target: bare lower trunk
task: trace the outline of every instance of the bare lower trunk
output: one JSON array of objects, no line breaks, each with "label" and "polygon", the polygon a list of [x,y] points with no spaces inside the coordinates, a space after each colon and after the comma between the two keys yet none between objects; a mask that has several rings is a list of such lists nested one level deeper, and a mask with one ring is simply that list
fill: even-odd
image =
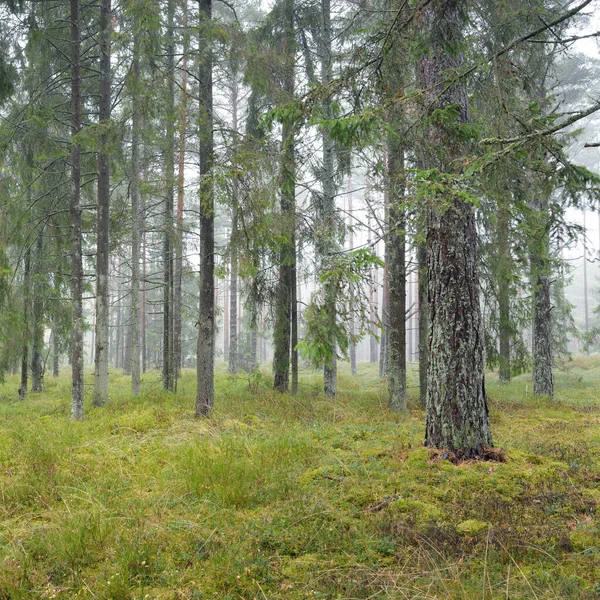
[{"label": "bare lower trunk", "polygon": [[53,360],[53,377],[59,377],[60,365],[59,337],[56,326],[54,324],[52,334]]},{"label": "bare lower trunk", "polygon": [[184,233],[183,225],[186,140],[187,118],[187,58],[189,43],[189,35],[187,31],[187,0],[183,4],[183,16],[184,38],[183,46],[181,92],[179,157],[178,165],[177,206],[174,284],[174,302],[173,307],[174,317],[173,346],[175,375],[179,378],[182,365],[182,286],[183,266],[183,237]]},{"label": "bare lower trunk", "polygon": [[512,330],[510,318],[510,271],[509,224],[509,214],[506,206],[501,206],[498,213],[498,283],[499,331],[499,382],[508,382],[511,378],[511,368],[510,345],[512,334]]},{"label": "bare lower trunk", "polygon": [[23,341],[21,359],[21,373],[19,393],[19,398],[24,401],[27,395],[28,387],[29,355],[29,333],[30,325],[29,320],[30,306],[30,277],[31,251],[29,246],[25,252],[24,263],[23,286]]},{"label": "bare lower trunk", "polygon": [[404,199],[405,181],[403,149],[394,137],[389,141],[388,164],[388,177],[389,195],[388,217],[389,229],[386,242],[386,260],[388,276],[388,287],[389,309],[387,317],[388,329],[388,338],[387,342],[388,354],[388,407],[394,411],[406,411],[406,278],[405,255],[405,206]]},{"label": "bare lower trunk", "polygon": [[[275,389],[282,392],[289,391],[290,352],[294,350],[292,337],[293,315],[297,313],[295,289],[296,263],[295,234],[296,221],[295,210],[295,145],[293,124],[285,121],[282,128],[280,192],[282,230],[282,239],[279,260],[279,276],[274,331],[274,353],[273,364]],[[294,94],[294,0],[285,0],[285,21],[284,46],[285,56],[284,91],[290,101]]]},{"label": "bare lower trunk", "polygon": [[80,59],[80,33],[79,0],[71,0],[71,130],[71,184],[69,198],[69,207],[71,223],[71,289],[72,321],[71,346],[72,392],[71,419],[80,421],[84,415],[84,370],[83,321],[83,305],[82,301],[83,279],[82,246],[82,219],[80,203],[81,159],[81,150],[79,145],[73,141],[73,137],[77,135],[81,128]]},{"label": "bare lower trunk", "polygon": [[212,0],[199,0],[200,18],[200,46],[202,50],[198,71],[200,84],[199,99],[199,146],[200,162],[199,167],[200,187],[200,308],[198,326],[197,365],[197,390],[195,411],[196,417],[209,415],[214,406],[214,348],[215,344],[214,267],[214,204],[213,159],[214,152],[213,137],[212,47],[210,26],[212,19]]},{"label": "bare lower trunk", "polygon": [[43,298],[42,282],[43,274],[43,226],[38,233],[36,244],[34,278],[34,289],[32,320],[33,321],[32,354],[31,370],[32,378],[32,392],[41,392],[44,367],[43,355],[44,343],[44,321]]},{"label": "bare lower trunk", "polygon": [[419,371],[419,399],[421,405],[424,409],[426,405],[427,387],[428,351],[428,332],[429,328],[428,307],[428,295],[426,249],[425,243],[420,241],[417,247],[417,260],[418,274],[417,289],[418,311],[418,349]]},{"label": "bare lower trunk", "polygon": [[174,371],[173,330],[173,248],[172,239],[173,217],[173,203],[175,179],[175,166],[174,162],[175,144],[175,92],[174,85],[175,76],[174,17],[175,7],[174,0],[168,0],[167,7],[167,58],[168,62],[166,112],[166,133],[165,166],[166,192],[164,208],[163,267],[164,286],[163,291],[163,389],[175,392],[177,380]]},{"label": "bare lower trunk", "polygon": [[[351,339],[349,346],[349,354],[351,370],[351,373],[354,377],[357,373],[356,344],[354,340],[356,333],[355,314],[352,312],[350,316],[349,330]],[[348,235],[349,249],[354,251],[354,235],[353,212],[353,203],[352,192],[350,189],[348,196]]]},{"label": "bare lower trunk", "polygon": [[132,72],[133,76],[132,103],[132,138],[131,161],[131,187],[132,225],[131,241],[132,245],[131,260],[131,361],[130,365],[132,381],[132,394],[135,396],[140,394],[141,369],[140,360],[140,245],[143,227],[140,200],[140,164],[139,153],[140,147],[141,109],[139,101],[139,90],[141,85],[140,52],[140,42],[136,34],[134,41]]},{"label": "bare lower trunk", "polygon": [[533,391],[535,395],[543,395],[552,399],[554,395],[552,339],[552,327],[551,284],[550,279],[551,271],[549,234],[547,225],[549,217],[548,210],[548,198],[531,202],[536,225],[534,232],[531,256],[531,278],[533,289],[533,323],[532,327]]},{"label": "bare lower trunk", "polygon": [[[104,133],[100,137],[100,150],[98,154],[98,223],[96,279],[96,314],[94,396],[93,402],[95,406],[103,406],[108,400],[109,338],[109,269],[110,177],[108,135]],[[102,0],[100,16],[100,89],[99,124],[108,126],[111,104],[110,38],[111,34],[111,0]]]},{"label": "bare lower trunk", "polygon": [[229,373],[234,374],[238,372],[238,303],[238,272],[237,237],[237,209],[235,205],[237,204],[237,187],[235,179],[234,182],[234,205],[232,218],[231,251],[231,260],[229,310],[229,363],[228,367]]}]

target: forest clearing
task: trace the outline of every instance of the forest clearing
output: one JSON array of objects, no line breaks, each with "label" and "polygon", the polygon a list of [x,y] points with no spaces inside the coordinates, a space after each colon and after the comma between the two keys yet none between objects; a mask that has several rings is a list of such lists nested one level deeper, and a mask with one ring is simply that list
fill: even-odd
[{"label": "forest clearing", "polygon": [[185,370],[176,395],[161,390],[160,372],[145,375],[140,398],[132,398],[125,375],[111,374],[111,401],[105,408],[88,410],[85,422],[70,423],[69,378],[48,379],[46,390],[23,403],[15,399],[15,377],[0,387],[1,510],[0,598],[174,599],[406,599],[595,599],[600,592],[599,508],[600,504],[600,356],[580,357],[556,374],[556,401],[532,397],[530,376],[520,376],[508,384],[488,384],[495,445],[505,453],[506,462],[471,461],[456,465],[423,447],[424,413],[418,407],[416,369],[409,368],[409,414],[398,415],[386,409],[387,393],[373,366],[362,362],[354,379],[344,364],[336,400],[324,397],[318,376],[303,372],[296,398],[273,392],[271,375],[230,375],[217,371],[215,412],[209,421],[192,417],[195,389],[193,372]]}]

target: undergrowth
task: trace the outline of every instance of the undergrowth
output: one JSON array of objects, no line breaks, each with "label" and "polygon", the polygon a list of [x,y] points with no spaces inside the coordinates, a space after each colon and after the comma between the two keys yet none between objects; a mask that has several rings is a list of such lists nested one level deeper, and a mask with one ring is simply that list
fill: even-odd
[{"label": "undergrowth", "polygon": [[111,377],[111,403],[96,410],[87,397],[85,422],[69,423],[69,381],[67,375],[47,379],[45,392],[17,400],[18,379],[9,377],[0,390],[0,599],[61,598],[107,599],[368,599],[591,599],[600,596],[600,561],[599,508],[600,496],[599,363],[586,358],[557,375],[557,402],[530,396],[531,382],[524,376],[507,385],[496,385],[492,374],[488,379],[494,440],[506,461],[456,464],[435,457],[422,446],[424,414],[417,404],[416,371],[410,371],[410,414],[398,416],[385,410],[386,390],[371,365],[360,365],[357,378],[342,370],[337,400],[326,399],[320,392],[321,380],[315,373],[303,373],[298,397],[274,394],[267,371],[257,376],[217,374],[215,412],[209,420],[193,420],[195,374],[184,372],[177,395],[161,392],[159,373],[145,374],[142,397],[131,398],[128,378],[116,372]]}]

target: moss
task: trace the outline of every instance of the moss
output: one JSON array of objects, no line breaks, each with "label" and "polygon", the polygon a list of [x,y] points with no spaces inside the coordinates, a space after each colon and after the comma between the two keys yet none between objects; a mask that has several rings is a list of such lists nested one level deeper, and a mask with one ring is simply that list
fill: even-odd
[{"label": "moss", "polygon": [[473,519],[469,519],[460,523],[456,526],[456,530],[460,535],[473,537],[487,530],[489,526],[488,522],[484,522]]}]

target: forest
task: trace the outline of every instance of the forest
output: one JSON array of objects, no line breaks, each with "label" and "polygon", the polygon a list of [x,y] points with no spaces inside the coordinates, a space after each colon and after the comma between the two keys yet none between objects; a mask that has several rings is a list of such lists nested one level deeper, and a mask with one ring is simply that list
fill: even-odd
[{"label": "forest", "polygon": [[600,4],[593,0],[214,0],[0,0],[0,598],[174,599],[591,599],[600,596],[600,300],[594,287],[600,248],[590,214],[600,213]]}]

